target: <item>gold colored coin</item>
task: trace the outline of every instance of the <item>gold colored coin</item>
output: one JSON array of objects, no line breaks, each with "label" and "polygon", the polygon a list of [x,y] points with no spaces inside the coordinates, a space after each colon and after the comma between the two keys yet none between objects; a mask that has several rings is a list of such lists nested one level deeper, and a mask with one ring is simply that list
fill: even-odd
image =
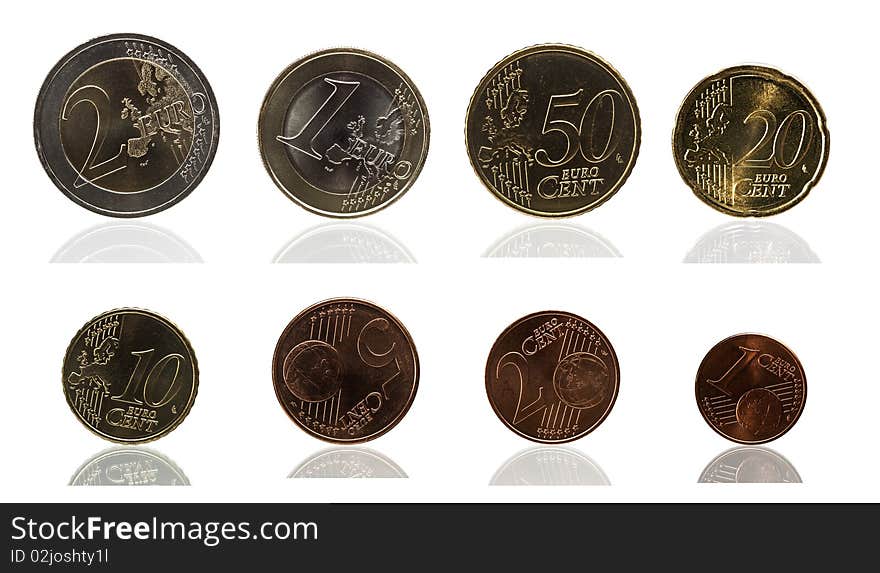
[{"label": "gold colored coin", "polygon": [[471,164],[484,185],[505,204],[528,214],[547,217],[574,216],[596,208],[612,197],[627,179],[636,161],[640,142],[640,120],[634,96],[618,72],[598,56],[579,48],[558,44],[543,44],[517,51],[496,64],[481,81],[471,99],[466,118],[466,143]]},{"label": "gold colored coin", "polygon": [[176,429],[190,412],[198,390],[198,367],[194,351],[181,330],[164,317],[145,309],[123,308],[108,311],[90,320],[75,335],[64,357],[62,380],[63,388],[69,407],[83,425],[102,438],[119,443],[143,443],[157,439]]},{"label": "gold colored coin", "polygon": [[773,68],[754,66],[736,66],[706,78],[696,85],[686,97],[679,111],[673,135],[673,153],[680,174],[698,198],[719,211],[736,216],[770,216],[789,209],[804,199],[820,178],[827,162],[829,145],[829,137],[824,114],[818,102],[802,83]]}]

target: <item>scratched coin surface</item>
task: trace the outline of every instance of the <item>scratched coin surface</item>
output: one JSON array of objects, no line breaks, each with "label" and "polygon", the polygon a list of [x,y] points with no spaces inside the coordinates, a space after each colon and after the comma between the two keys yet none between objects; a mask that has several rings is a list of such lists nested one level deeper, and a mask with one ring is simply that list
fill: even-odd
[{"label": "scratched coin surface", "polygon": [[471,99],[466,118],[466,142],[471,164],[485,186],[501,201],[514,208],[533,215],[555,217],[576,215],[596,208],[616,193],[632,171],[638,154],[640,141],[640,120],[635,98],[619,73],[606,62],[592,53],[568,45],[546,44],[526,48],[508,56],[493,67],[479,84]]},{"label": "scratched coin surface", "polygon": [[618,394],[620,373],[618,359],[610,342],[596,326],[579,316],[567,312],[545,311],[528,315],[509,326],[499,337],[492,348],[486,364],[486,389],[490,403],[498,417],[513,431],[523,437],[542,443],[557,443],[571,441],[590,433],[603,422],[610,412]]},{"label": "scratched coin surface", "polygon": [[289,323],[278,340],[273,359],[272,376],[277,398],[289,417],[312,436],[335,443],[357,443],[377,438],[399,423],[410,407],[417,391],[419,375],[419,360],[413,341],[403,324],[385,310],[370,302],[348,298],[337,298],[318,303],[304,310]]},{"label": "scratched coin surface", "polygon": [[266,96],[260,113],[258,129],[259,144],[265,167],[276,184],[290,199],[312,212],[330,217],[353,217],[366,215],[384,208],[401,197],[417,179],[427,155],[430,131],[426,107],[417,88],[403,71],[388,60],[367,51],[352,49],[331,49],[312,54],[290,65],[273,83]]},{"label": "scratched coin surface", "polygon": [[42,164],[55,185],[77,204],[100,214],[117,217],[140,217],[161,211],[184,199],[204,177],[215,155],[219,132],[218,109],[212,90],[200,70],[178,49],[157,39],[135,34],[117,34],[94,39],[70,51],[49,73],[38,96],[34,121],[35,142]]},{"label": "scratched coin surface", "polygon": [[70,343],[64,358],[62,383],[68,404],[81,423],[98,435],[109,440],[122,443],[147,442],[161,437],[175,429],[188,414],[196,397],[198,385],[198,369],[195,354],[182,332],[167,319],[147,310],[127,308],[108,311],[96,317],[83,326]]},{"label": "scratched coin surface", "polygon": [[802,365],[794,353],[781,343],[767,336],[758,334],[739,334],[721,341],[710,350],[699,367],[696,379],[696,400],[701,413],[706,421],[716,432],[733,441],[745,444],[758,444],[771,441],[781,436],[793,427],[803,410],[806,398],[806,379]]},{"label": "scratched coin surface", "polygon": [[680,174],[698,198],[715,209],[733,216],[768,216],[787,210],[803,200],[822,175],[828,157],[829,137],[824,114],[818,102],[802,83],[776,69],[759,66],[738,66],[726,69],[703,80],[687,95],[679,111],[673,135],[673,154]]}]

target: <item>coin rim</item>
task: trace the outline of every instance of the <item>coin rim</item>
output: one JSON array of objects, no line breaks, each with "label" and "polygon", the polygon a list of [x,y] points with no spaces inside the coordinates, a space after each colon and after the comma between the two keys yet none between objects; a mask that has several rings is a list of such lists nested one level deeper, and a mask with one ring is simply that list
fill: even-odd
[{"label": "coin rim", "polygon": [[[530,313],[516,320],[503,329],[496,339],[487,355],[485,373],[485,388],[488,401],[493,411],[506,427],[518,435],[534,442],[545,444],[565,444],[582,438],[596,430],[607,418],[613,409],[619,394],[621,374],[619,358],[610,340],[604,332],[591,322],[576,314],[568,311],[547,310]],[[506,420],[499,410],[492,398],[490,387],[491,381],[491,359],[498,344],[512,329],[529,320],[548,314],[553,315],[563,315],[576,318],[588,325],[598,333],[604,340],[614,360],[616,379],[611,399],[605,411],[592,426],[577,435],[563,439],[546,439],[533,436],[521,431]]]},{"label": "coin rim", "polygon": [[[367,300],[353,297],[334,297],[317,302],[307,307],[295,315],[288,323],[279,336],[273,354],[271,366],[271,377],[274,393],[283,411],[295,424],[299,428],[308,434],[323,441],[334,444],[357,444],[367,442],[378,438],[388,432],[400,423],[409,411],[415,399],[418,389],[420,374],[420,365],[419,358],[415,343],[411,335],[404,325],[396,316],[377,304]],[[283,361],[284,357],[279,356],[280,349],[285,338],[295,327],[300,320],[314,310],[328,304],[344,304],[346,303],[360,304],[376,310],[394,323],[401,331],[408,343],[412,354],[414,367],[412,388],[407,402],[399,413],[392,421],[373,434],[352,439],[343,439],[326,436],[312,430],[299,421],[288,409],[285,401],[278,389],[284,386],[283,375],[280,380],[276,374],[276,364]]]},{"label": "coin rim", "polygon": [[[215,157],[219,141],[220,131],[219,107],[213,90],[205,75],[185,53],[172,44],[148,35],[133,33],[114,33],[93,38],[77,46],[65,54],[51,69],[44,80],[38,93],[34,109],[33,129],[36,151],[45,172],[54,185],[69,199],[76,204],[92,212],[109,217],[127,219],[143,217],[155,214],[170,208],[187,198],[201,183],[211,166]],[[126,212],[112,211],[98,207],[81,199],[63,185],[48,162],[43,152],[44,147],[41,135],[41,123],[39,119],[47,93],[57,75],[72,59],[95,45],[107,42],[119,41],[129,39],[154,44],[173,54],[187,65],[201,82],[205,89],[209,107],[213,116],[212,128],[213,134],[212,143],[203,166],[193,180],[177,196],[161,205],[140,211]]]},{"label": "coin rim", "polygon": [[[409,76],[398,66],[390,60],[374,52],[354,47],[332,47],[313,52],[296,60],[279,73],[269,87],[261,105],[257,125],[257,144],[262,163],[273,183],[290,200],[311,213],[334,219],[353,219],[370,215],[388,207],[405,195],[416,182],[424,167],[430,147],[430,123],[427,106],[419,89]],[[414,166],[414,174],[406,185],[389,200],[370,209],[353,213],[325,211],[308,204],[285,186],[276,175],[272,167],[262,140],[266,111],[273,96],[285,79],[296,70],[319,58],[334,55],[353,55],[371,59],[388,68],[405,82],[419,103],[424,129],[424,145],[418,157],[418,164]],[[319,189],[300,176],[309,186]]]},{"label": "coin rim", "polygon": [[[170,320],[159,314],[146,309],[133,307],[120,307],[103,312],[95,316],[84,324],[75,334],[65,351],[61,367],[61,383],[66,402],[74,417],[94,434],[102,438],[115,443],[128,445],[135,444],[143,444],[157,440],[175,430],[190,413],[197,397],[199,381],[199,372],[197,359],[191,344],[180,328]],[[175,421],[160,432],[149,437],[130,439],[123,439],[103,433],[94,428],[82,419],[72,405],[65,383],[65,367],[69,354],[82,335],[95,321],[114,314],[139,314],[147,316],[165,324],[178,336],[189,353],[192,362],[193,376],[193,388],[189,399],[183,412]]]},{"label": "coin rim", "polygon": [[[687,187],[705,204],[722,213],[739,218],[756,218],[769,217],[791,209],[805,199],[813,187],[817,185],[825,171],[830,153],[830,135],[827,125],[827,119],[818,100],[802,81],[771,66],[751,64],[745,64],[724,68],[698,81],[683,99],[676,114],[671,137],[671,147],[674,161],[678,172]],[[791,201],[767,210],[742,212],[733,210],[714,202],[704,195],[690,184],[687,171],[681,162],[676,144],[676,136],[688,101],[705,84],[739,72],[754,72],[786,84],[811,104],[819,120],[819,130],[825,140],[822,150],[823,156],[814,175]]]},{"label": "coin rim", "polygon": [[[757,445],[764,444],[774,441],[789,432],[799,420],[805,408],[808,390],[806,372],[798,356],[786,345],[775,338],[765,334],[754,332],[744,332],[729,336],[716,343],[706,352],[697,369],[695,377],[695,400],[701,416],[709,427],[718,434],[730,441],[745,445]],[[700,404],[700,374],[706,361],[715,349],[733,340],[745,336],[755,336],[767,339],[780,346],[790,354],[802,375],[803,397],[801,406],[794,418],[783,431],[768,438],[759,440],[741,440],[725,434],[715,427],[708,419]]]},{"label": "coin rim", "polygon": [[[577,46],[564,43],[544,43],[527,46],[511,53],[500,60],[485,73],[478,83],[469,101],[465,116],[464,134],[466,150],[470,165],[480,181],[493,197],[509,207],[532,216],[548,219],[560,219],[577,216],[595,209],[607,202],[621,189],[633,172],[639,156],[641,143],[641,119],[639,109],[633,92],[619,71],[597,54]],[[631,159],[624,172],[615,185],[600,200],[585,207],[557,213],[552,213],[526,208],[506,198],[494,189],[476,164],[471,152],[468,128],[471,111],[486,81],[504,67],[521,58],[532,53],[553,52],[557,51],[572,54],[590,60],[605,68],[623,88],[632,107],[635,127],[633,152]]]}]

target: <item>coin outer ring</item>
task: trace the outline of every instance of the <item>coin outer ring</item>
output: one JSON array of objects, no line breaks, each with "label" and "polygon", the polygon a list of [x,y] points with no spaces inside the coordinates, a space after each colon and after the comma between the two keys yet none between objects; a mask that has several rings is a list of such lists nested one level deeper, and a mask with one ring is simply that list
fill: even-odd
[{"label": "coin outer ring", "polygon": [[[427,107],[421,94],[415,84],[403,70],[391,61],[373,52],[357,48],[345,47],[338,47],[321,50],[310,54],[292,63],[273,81],[264,98],[259,115],[257,129],[257,140],[262,162],[273,182],[290,200],[311,213],[335,219],[351,219],[365,216],[386,208],[399,200],[415,183],[421,173],[428,153],[430,142],[430,124]],[[315,60],[331,56],[352,56],[363,57],[391,70],[401,81],[405,83],[415,97],[420,109],[424,131],[422,150],[418,157],[418,161],[413,163],[413,173],[407,184],[388,201],[366,210],[350,213],[323,210],[307,203],[286,187],[279,175],[271,165],[273,161],[290,162],[281,151],[273,151],[263,144],[263,132],[267,123],[267,113],[273,98],[287,78],[297,71]],[[292,165],[290,170],[295,176],[297,185],[302,185],[310,191],[326,192],[305,180]]]},{"label": "coin outer ring", "polygon": [[[808,388],[807,383],[806,372],[797,355],[787,346],[778,340],[768,335],[754,332],[747,332],[729,336],[714,345],[705,355],[698,368],[695,380],[695,400],[699,411],[704,420],[711,429],[721,436],[730,441],[741,444],[754,446],[768,443],[782,437],[794,427],[800,418],[806,405]],[[709,421],[700,405],[700,396],[699,392],[700,382],[700,375],[703,365],[714,350],[742,336],[755,336],[769,339],[788,352],[803,376],[803,394],[802,403],[794,418],[782,432],[768,438],[760,440],[742,440],[726,435],[719,430]]]},{"label": "coin outer ring", "polygon": [[[189,341],[178,326],[163,316],[149,310],[130,307],[122,307],[109,310],[97,315],[88,321],[78,330],[65,351],[61,369],[61,385],[67,404],[77,420],[94,434],[109,441],[121,444],[143,444],[155,441],[175,430],[190,413],[195,401],[198,392],[199,374],[198,364],[195,353]],[[185,413],[178,417],[176,421],[159,433],[149,437],[126,440],[98,431],[79,417],[71,401],[65,385],[65,364],[71,351],[85,331],[95,322],[113,314],[138,314],[150,317],[164,324],[180,339],[189,354],[192,364],[194,382],[192,392],[186,406]]]},{"label": "coin outer ring", "polygon": [[[201,70],[180,50],[168,43],[150,36],[139,34],[122,33],[97,37],[81,44],[62,57],[49,73],[43,83],[36,101],[33,127],[36,150],[44,169],[57,188],[67,197],[78,205],[101,215],[120,218],[136,218],[158,213],[175,205],[187,197],[201,182],[209,170],[215,157],[219,138],[220,122],[217,102],[211,87]],[[151,44],[173,55],[187,66],[200,83],[207,99],[206,108],[212,115],[211,147],[205,155],[205,161],[198,173],[185,188],[163,204],[140,211],[128,212],[114,211],[98,207],[82,199],[67,189],[53,170],[44,152],[41,115],[54,80],[59,73],[77,56],[100,44],[127,40]],[[167,179],[162,185],[168,184]]]},{"label": "coin outer ring", "polygon": [[[323,441],[334,444],[355,444],[364,443],[380,437],[398,425],[407,414],[413,403],[417,393],[420,374],[420,366],[418,354],[413,338],[400,320],[385,309],[368,300],[350,297],[338,297],[324,300],[313,304],[299,312],[288,324],[280,335],[273,354],[272,367],[272,374],[273,387],[278,401],[286,415],[301,429],[310,435]],[[317,433],[301,423],[288,409],[280,388],[284,385],[283,380],[276,380],[276,364],[282,363],[284,358],[281,354],[282,342],[295,328],[300,320],[317,309],[329,304],[345,304],[352,303],[366,306],[377,311],[399,328],[408,342],[413,359],[414,370],[412,388],[407,402],[399,414],[392,422],[373,434],[352,439],[336,439]]]},{"label": "coin outer ring", "polygon": [[[516,51],[497,62],[482,78],[477,85],[470,99],[465,117],[465,145],[470,165],[484,186],[492,196],[513,209],[539,218],[558,219],[573,217],[596,209],[613,197],[625,183],[631,175],[639,155],[641,140],[641,121],[638,107],[633,93],[621,74],[608,62],[594,53],[577,46],[561,43],[547,43],[529,46]],[[535,53],[556,51],[569,53],[591,60],[611,74],[623,89],[633,110],[635,130],[632,156],[623,174],[616,184],[601,200],[586,207],[565,212],[551,213],[524,208],[495,191],[490,182],[476,164],[470,150],[468,123],[473,106],[479,101],[479,96],[482,92],[484,83],[499,72],[506,66],[523,57]]]},{"label": "coin outer ring", "polygon": [[[535,312],[521,318],[507,326],[497,338],[488,355],[485,373],[485,385],[488,401],[494,412],[504,425],[518,435],[531,441],[543,444],[563,444],[572,442],[584,437],[594,431],[607,419],[615,404],[619,393],[620,379],[620,367],[618,357],[608,337],[591,322],[570,312],[564,311],[547,310]],[[549,314],[556,314],[574,317],[593,328],[604,340],[615,365],[614,372],[617,378],[611,399],[604,413],[589,429],[569,438],[556,440],[543,439],[524,433],[507,421],[491,398],[490,382],[491,378],[491,359],[496,345],[513,329],[528,321]]]},{"label": "coin outer ring", "polygon": [[[818,101],[801,81],[775,68],[757,65],[740,65],[726,68],[699,81],[688,93],[680,105],[673,128],[671,147],[675,164],[680,175],[687,186],[701,201],[716,210],[725,214],[741,218],[754,217],[768,217],[789,210],[804,200],[811,190],[819,181],[824,173],[830,152],[830,134],[827,128],[827,121],[823,110]],[[810,103],[818,119],[818,127],[822,135],[823,155],[815,174],[805,185],[792,201],[771,209],[743,212],[729,209],[722,205],[713,202],[692,187],[689,181],[689,172],[680,160],[676,144],[676,133],[684,115],[690,110],[687,106],[689,100],[707,83],[742,72],[750,72],[776,80],[780,79]]]}]

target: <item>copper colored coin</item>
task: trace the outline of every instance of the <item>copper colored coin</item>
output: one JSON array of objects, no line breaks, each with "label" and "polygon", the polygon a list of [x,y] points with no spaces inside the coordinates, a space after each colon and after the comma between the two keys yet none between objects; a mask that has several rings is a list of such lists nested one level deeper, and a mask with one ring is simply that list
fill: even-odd
[{"label": "copper colored coin", "polygon": [[760,334],[739,334],[721,341],[710,350],[700,365],[696,380],[696,398],[702,416],[716,432],[735,442],[746,444],[758,444],[771,441],[785,434],[797,421],[804,407],[806,396],[806,379],[802,365],[792,351],[776,340]]},{"label": "copper colored coin", "polygon": [[63,388],[69,406],[82,424],[101,437],[119,443],[139,443],[154,440],[174,430],[188,414],[194,402],[198,387],[198,369],[195,354],[182,332],[166,318],[146,310],[126,308],[108,311],[92,319],[77,332],[66,352],[63,365]]},{"label": "copper colored coin", "polygon": [[278,340],[273,359],[273,383],[278,400],[291,419],[309,434],[321,439],[338,443],[364,442],[380,436],[398,424],[411,406],[418,387],[419,363],[413,340],[403,325],[387,311],[369,302],[356,299],[338,298],[318,303],[304,310],[289,323]]},{"label": "copper colored coin", "polygon": [[513,323],[499,336],[488,357],[486,368],[486,388],[489,400],[496,414],[511,430],[525,438],[541,443],[556,443],[572,441],[589,433],[601,424],[611,411],[618,393],[620,376],[618,359],[611,344],[602,332],[587,320],[567,312],[545,311],[529,315]]}]

